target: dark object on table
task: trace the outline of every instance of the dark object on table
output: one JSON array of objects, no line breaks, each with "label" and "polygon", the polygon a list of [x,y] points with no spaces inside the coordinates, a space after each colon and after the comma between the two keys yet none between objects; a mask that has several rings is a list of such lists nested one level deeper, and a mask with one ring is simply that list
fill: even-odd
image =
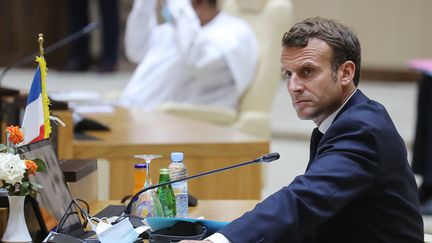
[{"label": "dark object on table", "polygon": [[161,229],[156,231],[149,234],[149,243],[164,243],[177,242],[181,240],[199,240],[204,239],[207,235],[207,228],[200,222],[195,222],[195,223],[184,221],[177,221],[173,226],[166,228]]},{"label": "dark object on table", "polygon": [[111,130],[105,125],[93,120],[86,118],[83,117],[82,120],[78,121],[74,126],[74,132],[93,131],[107,131]]}]

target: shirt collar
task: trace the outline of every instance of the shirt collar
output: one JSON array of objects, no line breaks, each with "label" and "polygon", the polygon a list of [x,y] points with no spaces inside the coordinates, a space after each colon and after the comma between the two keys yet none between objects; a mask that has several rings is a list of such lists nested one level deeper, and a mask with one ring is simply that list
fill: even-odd
[{"label": "shirt collar", "polygon": [[338,109],[329,116],[323,120],[323,121],[318,128],[319,131],[323,134],[327,133],[326,132],[329,128],[332,123],[337,115],[340,111],[351,98],[355,93],[357,90],[356,88],[354,91],[345,101]]}]

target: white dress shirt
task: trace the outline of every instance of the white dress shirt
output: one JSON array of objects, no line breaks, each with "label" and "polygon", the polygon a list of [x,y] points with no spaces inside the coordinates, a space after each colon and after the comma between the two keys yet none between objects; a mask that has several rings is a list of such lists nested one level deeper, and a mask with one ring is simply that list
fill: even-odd
[{"label": "white dress shirt", "polygon": [[129,59],[139,64],[122,94],[119,101],[123,106],[137,106],[150,110],[162,102],[170,101],[193,104],[202,104],[233,108],[237,106],[239,98],[250,84],[255,72],[255,68],[257,60],[257,46],[256,39],[251,29],[243,20],[229,15],[221,11],[218,15],[202,27],[198,18],[190,3],[190,0],[167,0],[167,6],[173,20],[158,26],[156,16],[156,0],[135,0],[127,21],[125,39],[126,54]]}]

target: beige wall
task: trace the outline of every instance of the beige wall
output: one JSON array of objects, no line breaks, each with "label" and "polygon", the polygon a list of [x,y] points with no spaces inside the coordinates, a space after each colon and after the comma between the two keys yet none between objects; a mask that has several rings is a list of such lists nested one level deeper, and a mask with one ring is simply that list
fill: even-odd
[{"label": "beige wall", "polygon": [[358,36],[362,45],[363,67],[392,68],[404,68],[407,60],[413,58],[432,58],[432,13],[432,0],[291,0],[294,7],[294,21],[296,22],[308,17],[317,16],[321,16],[336,19],[351,26]]}]

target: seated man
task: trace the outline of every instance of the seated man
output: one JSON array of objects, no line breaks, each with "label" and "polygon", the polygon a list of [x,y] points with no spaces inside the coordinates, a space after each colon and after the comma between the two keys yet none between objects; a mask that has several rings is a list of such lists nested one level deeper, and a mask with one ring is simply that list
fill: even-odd
[{"label": "seated man", "polygon": [[136,0],[127,21],[125,42],[127,58],[139,64],[120,98],[120,104],[127,106],[138,106],[150,110],[162,102],[169,101],[196,104],[202,104],[232,108],[236,107],[239,99],[252,80],[257,60],[257,45],[255,37],[250,27],[242,20],[224,13],[218,9],[216,0],[167,0],[163,2],[162,15],[166,17],[166,23],[157,26],[156,0]]},{"label": "seated man", "polygon": [[405,145],[387,112],[381,104],[370,99],[357,88],[360,77],[361,54],[359,41],[354,33],[347,27],[335,21],[317,17],[298,23],[283,36],[281,58],[283,74],[287,82],[287,88],[298,117],[302,119],[312,120],[317,125],[312,134],[311,143],[310,160],[305,173],[295,178],[290,184],[271,195],[251,211],[238,218],[207,239],[212,242],[279,242],[302,243],[408,243],[423,243],[423,222],[420,214],[417,189],[413,174],[408,163]]}]

